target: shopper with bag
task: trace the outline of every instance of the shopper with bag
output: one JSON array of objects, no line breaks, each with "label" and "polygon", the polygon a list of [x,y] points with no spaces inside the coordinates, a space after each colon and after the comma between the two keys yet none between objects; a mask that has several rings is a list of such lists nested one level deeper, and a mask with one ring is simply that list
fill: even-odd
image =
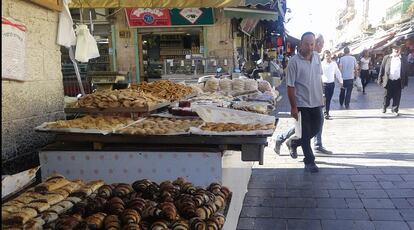
[{"label": "shopper with bag", "polygon": [[386,113],[387,108],[390,104],[391,99],[393,100],[392,109],[392,113],[394,113],[398,116],[401,94],[402,89],[408,85],[408,64],[406,58],[401,56],[401,47],[395,43],[392,48],[392,52],[390,55],[386,55],[383,60],[381,66],[378,81],[379,84],[385,88],[385,93],[382,112]]},{"label": "shopper with bag", "polygon": [[341,71],[343,80],[343,86],[341,89],[340,95],[339,96],[339,100],[341,107],[345,104],[346,109],[349,109],[351,97],[351,95],[353,87],[353,79],[355,78],[358,68],[357,60],[352,56],[350,54],[350,49],[347,47],[345,47],[344,52],[344,56],[340,58],[340,62],[339,67]]},{"label": "shopper with bag", "polygon": [[299,122],[299,114],[300,112],[301,138],[299,139],[292,139],[291,146],[301,146],[304,154],[305,171],[315,173],[320,171],[315,163],[315,158],[311,146],[311,139],[321,130],[322,114],[321,108],[323,107],[323,91],[321,81],[322,69],[319,55],[313,52],[315,45],[315,35],[311,32],[307,32],[302,35],[300,45],[300,49],[298,54],[292,57],[288,65],[287,76],[288,97],[291,107],[291,116]]}]

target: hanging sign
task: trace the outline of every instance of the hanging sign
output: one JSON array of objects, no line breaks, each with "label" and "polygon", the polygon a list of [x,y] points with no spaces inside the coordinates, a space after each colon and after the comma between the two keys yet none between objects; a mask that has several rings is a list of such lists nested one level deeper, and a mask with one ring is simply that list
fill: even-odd
[{"label": "hanging sign", "polygon": [[12,80],[25,81],[25,66],[26,34],[27,29],[25,25],[10,18],[2,17],[2,79],[8,79]]},{"label": "hanging sign", "polygon": [[249,36],[251,36],[251,34],[259,21],[258,19],[243,19],[241,23],[240,22],[240,27],[242,31],[243,32]]},{"label": "hanging sign", "polygon": [[175,9],[158,8],[154,9],[148,8],[126,8],[126,13],[129,27],[159,27],[182,26],[193,26],[214,25],[214,16],[212,8],[187,8],[181,9],[173,8]]},{"label": "hanging sign", "polygon": [[128,24],[131,27],[149,27],[170,26],[171,24],[171,19],[170,14],[168,9],[162,8],[125,8],[127,16]]}]

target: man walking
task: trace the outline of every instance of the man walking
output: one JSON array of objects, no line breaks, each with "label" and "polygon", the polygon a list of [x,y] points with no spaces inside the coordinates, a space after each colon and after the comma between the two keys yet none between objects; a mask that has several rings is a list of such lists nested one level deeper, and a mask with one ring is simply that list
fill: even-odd
[{"label": "man walking", "polygon": [[[276,154],[280,155],[280,151],[281,145],[295,133],[295,127],[293,126],[288,130],[276,136],[275,146],[274,150]],[[314,138],[314,148],[315,152],[325,154],[332,154],[332,151],[330,151],[323,147],[322,142],[322,134],[323,120],[322,118],[321,126],[321,130]],[[314,52],[317,56],[322,51],[324,44],[324,39],[322,35],[321,34],[317,34],[316,36]],[[292,145],[292,141],[289,141],[285,144],[287,144],[291,157],[295,159],[297,158],[297,146]],[[323,114],[320,115],[323,116]]]},{"label": "man walking", "polygon": [[298,54],[292,57],[288,65],[287,76],[288,97],[291,107],[291,116],[298,120],[298,114],[301,113],[302,138],[292,140],[292,145],[301,146],[304,154],[305,171],[314,173],[319,171],[319,170],[315,163],[315,158],[310,143],[311,139],[320,131],[322,116],[321,108],[323,105],[323,93],[321,79],[322,72],[321,63],[319,56],[313,52],[315,44],[315,35],[310,32],[306,32],[301,36],[300,50]]},{"label": "man walking", "polygon": [[341,71],[343,80],[343,86],[340,91],[339,100],[341,107],[345,104],[346,109],[349,109],[350,102],[352,90],[353,88],[353,80],[358,69],[357,61],[354,57],[350,55],[350,49],[347,47],[345,47],[344,52],[344,56],[340,58],[340,62],[339,67]]},{"label": "man walking", "polygon": [[401,57],[401,47],[397,45],[393,45],[391,54],[385,56],[382,62],[379,75],[378,83],[385,88],[385,93],[382,112],[385,113],[387,108],[390,104],[390,100],[393,99],[392,109],[392,113],[394,113],[398,116],[401,94],[402,89],[408,85],[408,74],[407,70],[408,66],[406,59]]}]

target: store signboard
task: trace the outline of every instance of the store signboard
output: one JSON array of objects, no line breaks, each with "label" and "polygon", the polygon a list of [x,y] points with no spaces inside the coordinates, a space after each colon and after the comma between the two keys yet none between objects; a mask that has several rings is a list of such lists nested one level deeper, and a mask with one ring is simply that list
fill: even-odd
[{"label": "store signboard", "polygon": [[251,34],[259,21],[258,19],[243,19],[240,25],[242,32],[243,32],[249,36],[251,36]]},{"label": "store signboard", "polygon": [[148,8],[126,8],[126,13],[129,27],[135,28],[140,27],[163,27],[186,26],[193,26],[214,25],[214,16],[212,8],[187,8],[181,9],[173,8],[175,9],[158,8],[154,9]]},{"label": "store signboard", "polygon": [[138,27],[161,26],[170,26],[171,24],[171,19],[170,14],[168,9],[162,8],[126,8],[126,13],[129,27]]}]

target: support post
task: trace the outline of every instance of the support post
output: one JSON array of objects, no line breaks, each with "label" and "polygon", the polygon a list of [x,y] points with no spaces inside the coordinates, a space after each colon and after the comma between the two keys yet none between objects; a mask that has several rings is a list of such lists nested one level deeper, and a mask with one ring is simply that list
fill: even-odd
[{"label": "support post", "polygon": [[139,56],[139,52],[138,35],[138,29],[134,29],[134,38],[135,56],[136,74],[136,82],[137,84],[140,83],[140,71]]}]

